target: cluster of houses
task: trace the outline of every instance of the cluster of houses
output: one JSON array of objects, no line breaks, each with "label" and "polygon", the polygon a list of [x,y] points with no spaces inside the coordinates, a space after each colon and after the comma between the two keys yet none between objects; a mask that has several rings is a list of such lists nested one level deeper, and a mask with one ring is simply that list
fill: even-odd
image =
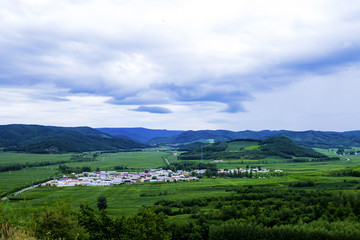
[{"label": "cluster of houses", "polygon": [[[128,172],[105,171],[95,172],[84,172],[80,174],[75,175],[76,179],[72,178],[62,178],[58,180],[52,180],[45,183],[45,185],[56,186],[60,187],[71,186],[107,186],[123,184],[131,184],[139,182],[162,182],[185,181],[189,181],[200,180],[197,177],[191,176],[191,172],[184,171],[180,171],[174,172],[170,170],[155,169],[151,169],[145,172],[138,172],[134,173]],[[196,174],[202,174],[205,173],[201,170],[195,170]]]},{"label": "cluster of houses", "polygon": [[[47,182],[41,185],[48,186],[66,187],[71,186],[107,186],[123,184],[131,184],[141,182],[163,182],[186,181],[197,181],[200,179],[197,176],[205,174],[206,170],[205,169],[199,170],[194,170],[190,172],[181,170],[174,172],[170,170],[156,169],[151,169],[144,172],[138,172],[134,173],[128,172],[105,171],[95,172],[84,172],[80,174],[75,175],[75,178],[69,178],[65,177],[58,180],[52,180]],[[265,173],[273,170],[261,169],[243,169],[239,169],[221,170],[218,171],[219,174],[226,174],[242,172]],[[274,170],[277,172],[281,171],[283,170]]]},{"label": "cluster of houses", "polygon": [[236,169],[224,170],[221,169],[217,172],[220,174],[227,174],[244,173],[265,173],[274,172],[278,173],[283,172],[283,170],[263,169],[265,168],[260,169],[256,168],[251,168],[245,169],[240,168]]}]

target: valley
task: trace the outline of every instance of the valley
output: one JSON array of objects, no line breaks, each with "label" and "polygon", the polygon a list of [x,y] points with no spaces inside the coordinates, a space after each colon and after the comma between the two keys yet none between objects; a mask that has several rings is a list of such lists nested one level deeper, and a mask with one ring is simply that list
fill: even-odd
[{"label": "valley", "polygon": [[[172,145],[146,146],[134,149],[100,149],[85,152],[41,153],[28,153],[19,148],[17,152],[5,148],[0,154],[0,195],[8,198],[0,203],[1,221],[11,225],[28,229],[30,234],[41,236],[41,231],[25,220],[30,217],[39,224],[45,216],[46,211],[54,211],[60,219],[72,218],[84,232],[82,239],[100,239],[104,231],[91,229],[81,220],[80,216],[94,219],[99,224],[114,224],[114,235],[129,236],[130,232],[116,233],[116,222],[122,220],[124,225],[135,226],[130,222],[146,213],[156,218],[168,227],[152,232],[157,236],[164,231],[173,239],[216,239],[221,234],[228,236],[226,231],[234,232],[241,236],[246,232],[249,236],[261,231],[268,239],[286,239],[286,232],[300,238],[307,235],[309,240],[313,234],[319,234],[325,239],[335,239],[341,235],[345,239],[356,239],[360,217],[360,155],[356,154],[359,148],[311,148],[300,146],[286,137],[271,137],[263,140],[255,139],[240,139],[210,143],[200,142]],[[99,198],[106,198],[106,212],[97,210]],[[34,185],[39,186],[14,195],[17,191]],[[142,222],[136,219],[138,226],[145,226],[150,221]],[[345,224],[349,227],[347,233],[340,229]],[[132,180],[135,184],[124,184],[126,179]],[[65,239],[72,239],[61,230]],[[113,183],[102,185],[101,180]],[[74,228],[70,223],[63,228]],[[62,212],[65,206],[70,212]],[[277,233],[281,233],[283,237],[278,237]],[[93,234],[93,238],[85,234]],[[186,229],[180,233],[180,229]]]}]

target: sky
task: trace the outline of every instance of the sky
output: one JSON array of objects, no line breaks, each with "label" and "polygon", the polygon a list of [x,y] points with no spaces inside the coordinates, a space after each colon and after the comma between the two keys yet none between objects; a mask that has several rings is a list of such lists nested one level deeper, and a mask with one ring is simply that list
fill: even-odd
[{"label": "sky", "polygon": [[271,0],[213,0],[8,0],[0,0],[0,124],[34,124],[60,126],[119,127],[142,127],[156,129],[183,130],[224,129],[236,131],[247,130],[282,129],[298,131],[312,130],[333,131],[360,130],[360,5],[358,0]]}]

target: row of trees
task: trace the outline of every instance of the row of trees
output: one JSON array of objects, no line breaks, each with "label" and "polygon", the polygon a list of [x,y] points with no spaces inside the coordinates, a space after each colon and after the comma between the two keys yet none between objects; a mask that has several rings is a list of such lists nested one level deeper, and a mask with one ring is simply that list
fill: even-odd
[{"label": "row of trees", "polygon": [[330,176],[341,177],[360,177],[360,169],[350,168],[346,169],[336,170],[334,170],[329,173]]},{"label": "row of trees", "polygon": [[58,167],[60,172],[64,174],[78,173],[87,172],[91,172],[92,170],[91,166],[75,167],[70,167],[66,165],[59,165],[59,167]]},{"label": "row of trees", "polygon": [[13,171],[21,170],[25,168],[37,167],[55,165],[67,163],[84,162],[88,162],[95,161],[99,153],[91,153],[87,154],[84,154],[74,155],[68,160],[48,161],[41,161],[29,163],[30,162],[12,164],[10,165],[0,166],[0,172]]},{"label": "row of trees", "polygon": [[338,161],[341,159],[338,157],[328,157],[324,158],[301,158],[289,159],[288,162],[297,162],[295,163],[302,162],[323,162],[327,161],[325,162],[332,161]]},{"label": "row of trees", "polygon": [[163,166],[162,168],[166,170],[171,170],[174,172],[178,170],[192,171],[196,169],[213,169],[211,170],[217,169],[216,164],[212,163],[202,163],[190,161],[180,161],[178,162],[174,162],[170,163],[170,165]]}]

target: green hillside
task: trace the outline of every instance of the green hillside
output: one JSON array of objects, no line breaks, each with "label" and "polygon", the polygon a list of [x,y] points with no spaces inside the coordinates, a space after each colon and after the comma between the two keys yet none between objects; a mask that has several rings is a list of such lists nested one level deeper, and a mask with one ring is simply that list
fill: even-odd
[{"label": "green hillside", "polygon": [[285,137],[272,137],[265,140],[253,140],[249,139],[243,140],[235,140],[227,142],[219,142],[207,145],[197,149],[183,153],[178,157],[182,160],[193,160],[200,159],[202,154],[202,159],[262,159],[267,157],[276,156],[285,159],[310,158],[317,159],[327,159],[327,156],[314,150],[302,147]]},{"label": "green hillside", "polygon": [[332,148],[330,147],[339,148],[343,148],[360,147],[360,131],[338,132],[316,131],[306,131],[300,132],[283,130],[279,131],[272,131],[268,130],[258,131],[240,131],[238,132],[222,130],[203,130],[199,131],[186,131],[177,135],[169,137],[160,137],[154,138],[149,141],[149,144],[182,144],[199,141],[201,139],[214,139],[215,142],[224,141],[229,141],[237,139],[252,139],[263,140],[272,137],[286,137],[302,146],[314,148]]},{"label": "green hillside", "polygon": [[146,146],[131,139],[113,137],[98,131],[98,130],[87,127],[68,128],[62,127],[31,125],[19,125],[4,125],[0,126],[0,147],[6,150],[35,153],[64,152],[79,152],[101,150],[110,150],[125,149],[142,148]]},{"label": "green hillside", "polygon": [[138,127],[140,128],[97,128],[97,130],[111,136],[124,136],[143,143],[147,142],[151,139],[158,137],[169,137],[180,134],[181,133],[185,131],[176,130],[154,129],[149,129]]}]

